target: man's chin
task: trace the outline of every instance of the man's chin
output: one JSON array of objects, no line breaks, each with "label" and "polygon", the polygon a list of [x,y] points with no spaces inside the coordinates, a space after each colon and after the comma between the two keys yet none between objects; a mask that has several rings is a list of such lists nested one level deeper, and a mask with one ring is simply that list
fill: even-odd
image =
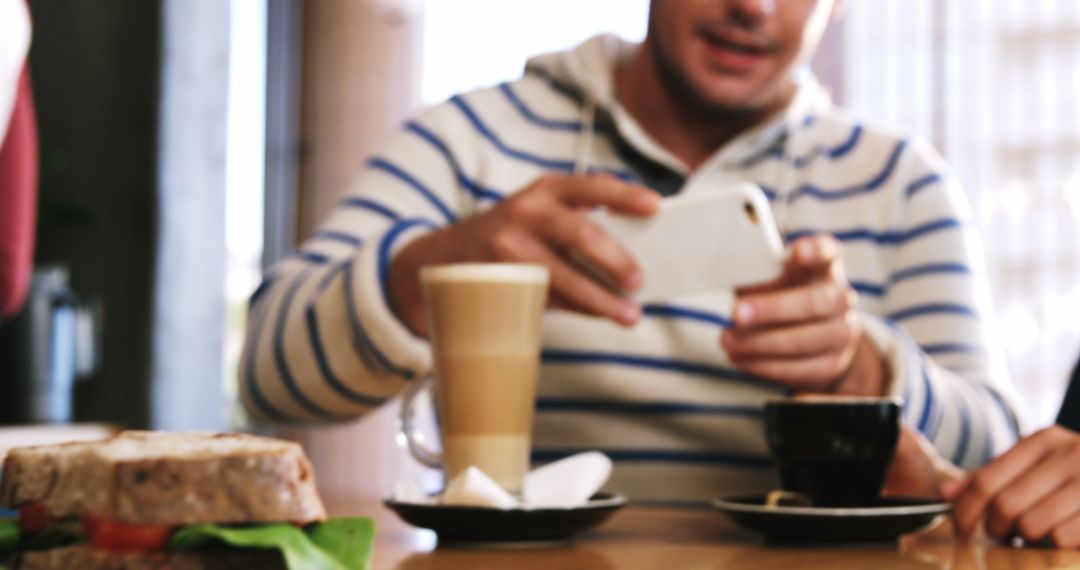
[{"label": "man's chin", "polygon": [[776,81],[772,69],[760,68],[751,73],[737,74],[711,68],[707,65],[683,66],[664,57],[658,57],[660,77],[669,85],[669,92],[689,110],[704,117],[729,115],[733,113],[756,113],[778,107],[789,101],[794,90],[782,87],[788,82]]},{"label": "man's chin", "polygon": [[714,83],[696,90],[692,93],[687,94],[692,106],[700,112],[710,115],[717,114],[743,113],[760,111],[771,106],[777,98],[766,93],[758,86],[734,82],[725,82],[718,84]]}]

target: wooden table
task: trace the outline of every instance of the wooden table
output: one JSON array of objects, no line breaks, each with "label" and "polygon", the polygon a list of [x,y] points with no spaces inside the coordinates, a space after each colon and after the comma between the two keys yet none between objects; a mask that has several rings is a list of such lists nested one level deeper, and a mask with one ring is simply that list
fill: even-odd
[{"label": "wooden table", "polygon": [[1015,548],[992,543],[958,544],[952,540],[951,526],[947,522],[925,533],[905,537],[899,545],[808,546],[792,547],[766,546],[757,535],[737,528],[718,512],[706,509],[665,508],[629,505],[613,516],[608,522],[565,546],[523,549],[471,549],[438,547],[434,533],[408,526],[379,503],[330,502],[331,511],[375,517],[379,527],[373,569],[411,570],[488,569],[494,570],[633,569],[681,570],[687,569],[763,570],[768,569],[945,569],[954,570],[1080,568],[1080,551],[1033,547]]}]

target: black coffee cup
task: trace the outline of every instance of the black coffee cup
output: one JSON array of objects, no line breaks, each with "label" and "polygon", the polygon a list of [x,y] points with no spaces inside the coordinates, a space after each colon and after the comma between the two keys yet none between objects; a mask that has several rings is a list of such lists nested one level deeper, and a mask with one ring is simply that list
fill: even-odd
[{"label": "black coffee cup", "polygon": [[885,398],[818,397],[810,399],[787,400],[767,402],[765,408],[766,438],[784,489],[807,495],[815,507],[857,507],[871,505],[878,501],[885,477],[894,455],[899,435],[899,407],[895,400]]}]

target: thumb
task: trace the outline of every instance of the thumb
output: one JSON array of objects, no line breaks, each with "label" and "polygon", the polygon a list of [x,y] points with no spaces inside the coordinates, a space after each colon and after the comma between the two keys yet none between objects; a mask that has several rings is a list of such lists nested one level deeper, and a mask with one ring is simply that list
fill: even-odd
[{"label": "thumb", "polygon": [[841,245],[833,236],[826,234],[801,237],[791,245],[791,251],[785,264],[784,271],[781,281],[788,284],[798,283],[824,276],[835,270],[842,271],[839,261],[841,253]]},{"label": "thumb", "polygon": [[791,260],[796,267],[809,268],[827,266],[839,259],[841,247],[838,241],[832,236],[828,234],[817,234],[798,239],[792,246],[792,255]]},{"label": "thumb", "polygon": [[961,493],[966,486],[969,478],[966,478],[949,480],[942,482],[939,488],[940,496],[947,501],[952,501]]}]

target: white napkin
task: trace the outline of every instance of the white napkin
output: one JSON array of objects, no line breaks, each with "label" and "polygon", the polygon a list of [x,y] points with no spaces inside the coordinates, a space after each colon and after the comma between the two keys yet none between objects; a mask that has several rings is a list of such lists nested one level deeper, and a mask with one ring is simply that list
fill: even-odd
[{"label": "white napkin", "polygon": [[441,504],[452,505],[490,507],[505,509],[510,509],[519,507],[519,501],[512,495],[506,491],[497,483],[477,467],[470,466],[451,481],[447,486],[440,500]]},{"label": "white napkin", "polygon": [[532,470],[526,477],[524,483],[524,500],[526,508],[574,508],[582,505],[605,484],[610,476],[612,465],[611,460],[602,453],[593,451],[580,453]]},{"label": "white napkin", "polygon": [[[549,464],[527,473],[524,483],[524,500],[520,501],[506,491],[481,470],[475,467],[470,467],[449,482],[443,495],[437,499],[440,504],[474,506],[504,509],[574,508],[582,505],[605,484],[610,476],[612,465],[610,459],[602,453],[593,451],[580,453]],[[415,489],[399,484],[395,491],[395,497],[401,502],[432,503],[431,499],[425,497]]]}]

